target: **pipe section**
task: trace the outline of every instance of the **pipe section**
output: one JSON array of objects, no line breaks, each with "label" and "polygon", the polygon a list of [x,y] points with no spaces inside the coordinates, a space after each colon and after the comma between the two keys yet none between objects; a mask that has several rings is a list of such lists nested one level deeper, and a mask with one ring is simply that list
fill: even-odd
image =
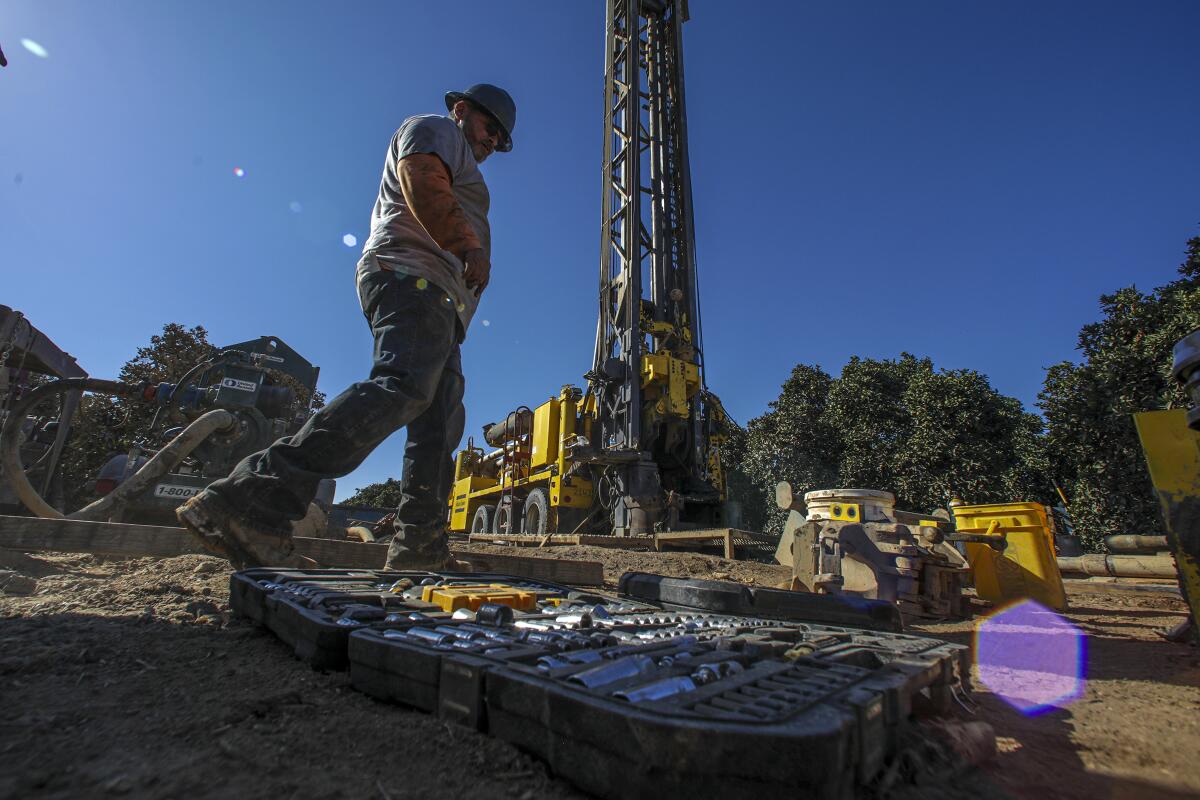
[{"label": "pipe section", "polygon": [[1174,559],[1168,556],[1105,555],[1097,554],[1075,557],[1059,557],[1057,561],[1061,572],[1098,576],[1178,579]]}]

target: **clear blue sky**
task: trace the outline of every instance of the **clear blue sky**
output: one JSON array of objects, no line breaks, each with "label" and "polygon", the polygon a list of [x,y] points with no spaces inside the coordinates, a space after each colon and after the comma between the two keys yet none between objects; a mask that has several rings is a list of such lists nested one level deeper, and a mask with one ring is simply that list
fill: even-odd
[{"label": "clear blue sky", "polygon": [[[345,233],[365,239],[387,140],[405,116],[442,111],[442,92],[484,80],[508,87],[520,107],[514,150],[483,165],[492,194],[493,279],[464,348],[469,434],[519,403],[534,404],[588,370],[594,333],[599,235],[603,2],[230,2],[7,0],[0,7],[0,42],[11,63],[0,74],[0,301],[21,310],[96,376],[109,377],[167,321],[205,325],[217,345],[268,334],[279,336],[323,369],[320,386],[330,397],[369,371],[371,342],[352,287],[357,250],[342,244]],[[851,355],[884,358],[908,350],[947,368],[973,367],[1032,409],[1047,365],[1073,357],[1077,329],[1097,317],[1097,296],[1133,282],[1144,290],[1172,279],[1187,238],[1200,234],[1200,3],[1190,0],[1131,2],[721,2],[694,0],[684,42],[709,385],[741,423],[763,412],[796,362],[817,363],[835,375]],[[339,495],[400,472],[403,436],[397,434],[340,485]],[[44,48],[40,58],[20,43],[24,38]]]}]

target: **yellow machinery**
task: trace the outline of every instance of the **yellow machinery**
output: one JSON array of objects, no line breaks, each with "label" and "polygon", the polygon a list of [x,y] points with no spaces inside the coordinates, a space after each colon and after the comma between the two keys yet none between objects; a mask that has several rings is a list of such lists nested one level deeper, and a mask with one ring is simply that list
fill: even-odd
[{"label": "yellow machinery", "polygon": [[716,397],[707,390],[705,382],[682,63],[682,25],[688,18],[686,0],[610,0],[607,4],[602,215],[598,327],[592,367],[586,374],[586,391],[570,386],[535,408],[519,407],[500,423],[485,427],[484,440],[496,450],[487,452],[471,443],[458,454],[450,510],[450,530],[500,533],[599,532],[641,536],[656,531],[735,526],[725,516],[725,479],[719,459],[728,419]]},{"label": "yellow machinery", "polygon": [[1066,611],[1067,600],[1056,556],[1052,516],[1041,503],[1009,503],[972,505],[952,504],[957,531],[962,534],[973,534],[1005,542],[1002,549],[977,542],[964,542],[966,555],[971,567],[977,595],[982,599],[996,604],[1023,598],[1031,598],[1052,609]]}]

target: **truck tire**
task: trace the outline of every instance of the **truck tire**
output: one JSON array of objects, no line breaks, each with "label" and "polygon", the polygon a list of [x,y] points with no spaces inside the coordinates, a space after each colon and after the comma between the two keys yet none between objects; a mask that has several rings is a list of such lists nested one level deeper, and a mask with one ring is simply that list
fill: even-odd
[{"label": "truck tire", "polygon": [[520,532],[520,510],[509,500],[497,506],[493,517],[491,533],[499,535],[505,535]]},{"label": "truck tire", "polygon": [[549,499],[547,490],[543,488],[535,488],[528,495],[524,505],[522,528],[524,533],[538,536],[545,535],[548,529]]},{"label": "truck tire", "polygon": [[493,521],[495,514],[496,506],[486,504],[479,507],[476,511],[473,517],[469,532],[472,533],[488,533],[492,532]]}]

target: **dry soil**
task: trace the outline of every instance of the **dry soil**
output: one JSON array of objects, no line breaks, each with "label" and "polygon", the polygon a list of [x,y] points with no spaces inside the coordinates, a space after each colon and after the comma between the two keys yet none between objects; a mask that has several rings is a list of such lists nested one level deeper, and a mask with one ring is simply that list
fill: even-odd
[{"label": "dry soil", "polygon": [[[209,557],[109,560],[91,556],[43,554],[34,558],[7,554],[0,565],[38,579],[34,595],[0,597],[0,798],[158,797],[339,798],[459,797],[536,799],[586,796],[510,745],[416,712],[377,702],[352,690],[344,674],[315,672],[297,661],[269,633],[229,614],[227,564]],[[997,731],[1000,752],[992,762],[953,780],[910,790],[906,795],[949,798],[1010,797],[1111,799],[1200,797],[1200,650],[1162,640],[1155,631],[1184,619],[1184,605],[1175,595],[1091,585],[1071,587],[1069,619],[1088,634],[1088,682],[1084,697],[1064,709],[1030,719],[977,685],[975,718],[990,722]],[[607,581],[634,570],[776,585],[788,576],[782,567],[688,553],[654,554],[572,546],[537,553],[604,561]],[[970,644],[972,623],[914,625],[913,631]]]}]

